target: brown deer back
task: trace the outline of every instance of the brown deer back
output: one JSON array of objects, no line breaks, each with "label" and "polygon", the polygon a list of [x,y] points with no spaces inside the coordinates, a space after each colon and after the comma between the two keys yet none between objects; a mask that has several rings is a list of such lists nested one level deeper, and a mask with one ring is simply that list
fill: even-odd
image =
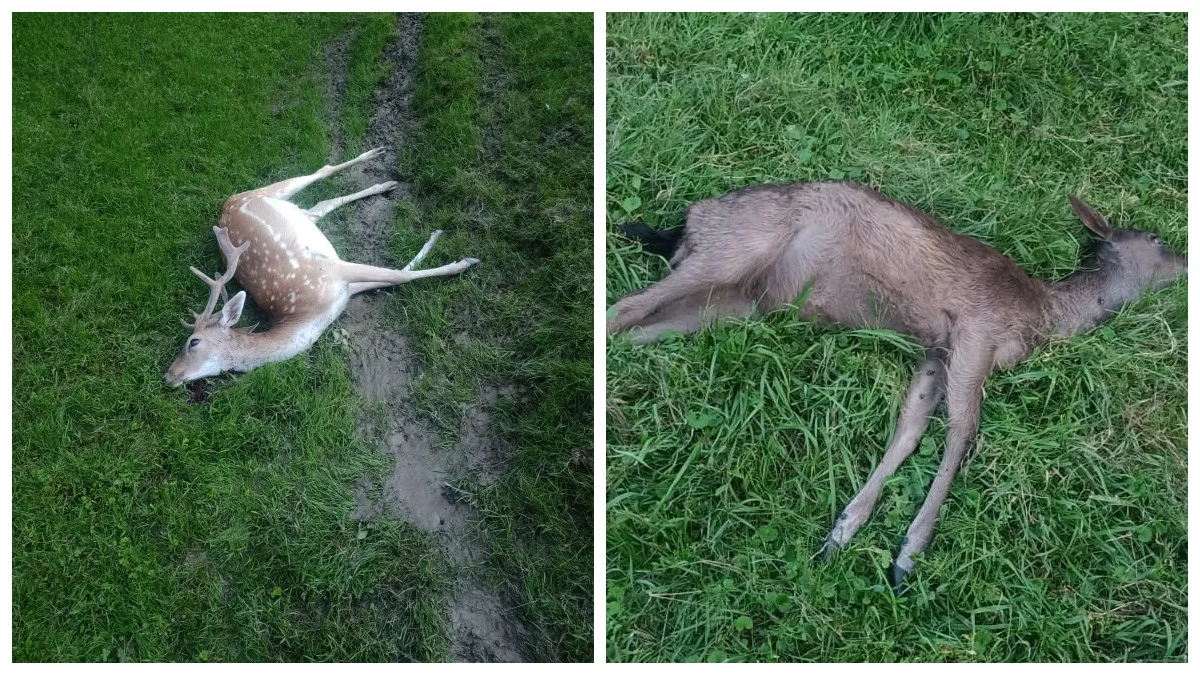
[{"label": "brown deer back", "polygon": [[910,335],[929,347],[948,348],[961,331],[986,332],[1000,343],[997,361],[1008,362],[1025,357],[1048,325],[1049,302],[1044,283],[1030,278],[1009,258],[976,239],[953,232],[923,212],[854,183],[830,182],[756,186],[691,205],[682,242],[672,264],[707,269],[706,279],[715,286],[736,285],[765,312],[803,299],[802,317],[849,327],[887,328]]}]

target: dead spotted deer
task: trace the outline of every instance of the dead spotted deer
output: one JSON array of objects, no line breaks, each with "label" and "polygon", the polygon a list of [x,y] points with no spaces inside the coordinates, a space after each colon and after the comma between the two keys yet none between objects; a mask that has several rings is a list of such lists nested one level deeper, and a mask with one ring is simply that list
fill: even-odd
[{"label": "dead spotted deer", "polygon": [[1090,330],[1148,290],[1161,289],[1186,273],[1187,258],[1173,252],[1153,233],[1111,227],[1101,214],[1073,196],[1068,196],[1074,211],[1095,237],[1079,270],[1052,284],[1028,277],[1011,259],[975,239],[955,233],[916,208],[884,197],[874,190],[848,181],[751,187],[691,205],[683,227],[658,232],[640,224],[626,225],[625,234],[668,258],[673,271],[658,283],[622,298],[609,310],[608,335],[631,329],[634,342],[654,342],[667,330],[688,333],[719,317],[745,317],[799,303],[800,317],[837,326],[891,329],[913,337],[928,349],[904,400],[893,437],[875,471],[837,519],[819,553],[824,558],[846,545],[872,512],[886,480],[915,449],[931,414],[945,395],[949,422],[945,454],[924,502],[901,543],[889,576],[897,586],[913,566],[913,556],[926,548],[953,479],[976,434],[984,381],[993,369],[1020,362],[1045,340]]},{"label": "dead spotted deer", "polygon": [[[343,197],[323,201],[305,210],[287,200],[304,188],[339,171],[379,156],[384,150],[379,147],[337,166],[326,166],[315,173],[235,195],[224,202],[218,227],[213,228],[227,269],[215,280],[193,267],[192,271],[211,288],[205,311],[194,315],[194,323],[181,322],[193,332],[163,378],[171,386],[228,371],[248,371],[267,363],[288,359],[308,349],[344,310],[353,294],[423,278],[458,274],[480,261],[470,258],[425,271],[414,269],[428,254],[442,232],[436,231],[402,271],[343,261],[315,222],[344,204],[392,190],[398,183],[386,182]],[[234,328],[243,311],[247,291],[272,322],[269,330],[263,332]],[[224,287],[233,278],[245,288],[229,298]],[[214,314],[219,296],[224,302],[220,311]]]}]

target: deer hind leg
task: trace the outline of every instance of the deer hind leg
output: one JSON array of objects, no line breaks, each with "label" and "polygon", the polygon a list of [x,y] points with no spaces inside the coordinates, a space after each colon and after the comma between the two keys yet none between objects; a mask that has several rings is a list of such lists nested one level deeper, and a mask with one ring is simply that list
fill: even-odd
[{"label": "deer hind leg", "polygon": [[994,365],[995,348],[982,343],[960,344],[952,352],[947,374],[947,402],[949,425],[946,450],[941,463],[921,508],[908,529],[891,569],[891,583],[898,588],[913,566],[913,556],[924,551],[931,540],[940,510],[949,493],[950,486],[976,436],[984,381]]},{"label": "deer hind leg", "polygon": [[378,184],[352,194],[319,202],[313,206],[303,211],[314,223],[334,210],[348,203],[392,190],[400,184],[394,181],[390,181]]},{"label": "deer hind leg", "polygon": [[[707,293],[713,288],[728,289],[742,286],[775,266],[785,247],[775,240],[763,238],[749,242],[742,249],[732,250],[707,248],[698,250],[685,238],[672,258],[673,269],[665,278],[645,289],[624,296],[610,308],[606,329],[608,335],[645,324],[651,314],[696,293]],[[693,214],[689,219],[687,227],[692,227]]]},{"label": "deer hind leg", "polygon": [[695,293],[671,304],[663,306],[648,315],[640,325],[633,327],[630,334],[633,344],[645,344],[655,342],[666,332],[671,330],[686,334],[699,330],[706,324],[721,318],[736,317],[748,317],[753,313],[754,305],[739,289],[724,289],[714,288],[707,291]]},{"label": "deer hind leg", "polygon": [[425,270],[398,270],[346,262],[342,261],[337,267],[335,273],[339,275],[343,281],[349,284],[352,293],[360,292],[390,285],[402,284],[417,279],[432,277],[457,275],[480,261],[474,258],[465,258],[457,262]]},{"label": "deer hind leg", "polygon": [[660,281],[644,289],[628,294],[616,302],[608,311],[609,317],[606,323],[606,331],[608,335],[646,324],[649,317],[657,312],[668,312],[670,306],[698,293],[706,293],[714,287],[727,285],[706,273],[706,266],[697,263],[695,258],[686,258],[679,266]]},{"label": "deer hind leg", "polygon": [[351,295],[386,287],[393,285],[395,285],[389,282],[351,282],[349,285],[349,290]]},{"label": "deer hind leg", "polygon": [[[416,256],[400,271],[403,272],[409,272],[427,256],[434,245],[443,233],[443,230],[436,230],[431,235],[429,239],[422,247]],[[349,284],[351,295],[392,285],[395,285],[390,281],[356,281]],[[463,260],[473,260],[478,263],[477,259],[468,258]]]},{"label": "deer hind leg", "polygon": [[432,233],[430,237],[417,254],[403,269],[403,271],[410,271],[414,269],[416,265],[423,261],[439,238],[443,234],[443,230],[437,230]]},{"label": "deer hind leg", "polygon": [[919,369],[910,386],[902,406],[893,436],[881,460],[866,483],[842,511],[817,554],[826,561],[837,551],[845,547],[857,531],[870,516],[880,496],[885,482],[914,451],[927,426],[929,417],[943,397],[946,373],[944,363],[928,354],[927,359],[919,365]]},{"label": "deer hind leg", "polygon": [[289,199],[304,188],[320,180],[352,166],[375,158],[381,155],[385,149],[381,147],[370,150],[353,159],[338,165],[328,165],[312,174],[283,181],[253,191],[253,193],[263,197],[269,197],[281,199]]}]

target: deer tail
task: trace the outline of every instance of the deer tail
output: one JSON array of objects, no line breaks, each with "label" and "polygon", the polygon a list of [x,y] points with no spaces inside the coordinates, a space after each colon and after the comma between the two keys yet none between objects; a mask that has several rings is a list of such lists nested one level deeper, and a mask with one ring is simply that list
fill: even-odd
[{"label": "deer tail", "polygon": [[678,247],[684,233],[684,227],[680,226],[665,230],[657,230],[639,222],[625,223],[620,228],[622,235],[629,239],[641,243],[645,251],[658,255],[670,260]]}]

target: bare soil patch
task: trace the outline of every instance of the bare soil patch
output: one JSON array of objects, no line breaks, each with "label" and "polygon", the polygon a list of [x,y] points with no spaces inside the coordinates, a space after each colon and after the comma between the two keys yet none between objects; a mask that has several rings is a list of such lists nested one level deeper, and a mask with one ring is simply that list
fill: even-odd
[{"label": "bare soil patch", "polygon": [[[489,584],[478,569],[487,561],[488,541],[476,525],[480,519],[467,496],[453,486],[464,478],[485,484],[495,480],[504,469],[504,447],[490,435],[491,411],[502,398],[519,395],[513,388],[491,388],[465,412],[457,443],[449,451],[439,448],[439,434],[420,417],[412,402],[412,384],[420,374],[419,365],[403,333],[390,326],[385,314],[387,294],[399,293],[419,299],[419,283],[355,296],[334,329],[351,350],[350,369],[358,394],[385,407],[383,420],[362,421],[360,432],[365,438],[378,439],[379,451],[394,459],[393,470],[380,487],[365,477],[357,481],[354,517],[365,521],[386,517],[401,518],[423,531],[434,535],[457,564],[459,574],[446,598],[450,620],[451,658],[457,661],[524,661],[529,632],[517,615],[510,594]],[[346,172],[355,190],[394,179],[401,147],[414,125],[411,108],[420,38],[420,17],[412,13],[398,16],[395,41],[383,52],[392,69],[374,96],[365,147],[390,147],[382,160],[359,165]],[[345,258],[368,264],[402,267],[407,261],[389,260],[385,249],[395,221],[396,202],[411,199],[411,187],[403,183],[395,191],[347,205]],[[329,50],[330,69],[343,71],[330,76],[328,91],[335,97],[345,86],[345,51],[352,38],[346,38],[339,48],[337,41]],[[423,283],[471,283],[470,274],[447,281],[431,280]],[[334,151],[345,145],[338,136]]]},{"label": "bare soil patch", "polygon": [[350,28],[326,46],[325,57],[326,65],[323,97],[326,102],[326,127],[331,133],[329,157],[329,163],[344,161],[339,159],[345,152],[344,132],[340,122],[342,111],[342,103],[348,80],[347,63],[349,52],[357,32],[357,25],[352,23]]}]

